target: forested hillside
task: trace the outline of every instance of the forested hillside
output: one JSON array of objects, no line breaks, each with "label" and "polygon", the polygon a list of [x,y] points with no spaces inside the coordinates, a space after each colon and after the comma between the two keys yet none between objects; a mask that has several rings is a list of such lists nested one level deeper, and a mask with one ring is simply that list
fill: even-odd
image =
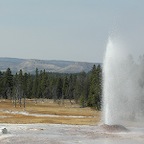
[{"label": "forested hillside", "polygon": [[13,74],[14,74],[20,70],[20,69],[24,72],[30,73],[33,74],[35,73],[35,69],[38,68],[39,70],[40,71],[45,69],[46,72],[65,73],[77,73],[82,71],[86,72],[90,71],[92,66],[95,64],[97,67],[98,63],[94,63],[80,62],[68,61],[50,60],[45,60],[31,59],[27,59],[9,58],[4,58],[0,57],[0,71],[6,71],[7,68],[10,68]]},{"label": "forested hillside", "polygon": [[88,106],[96,108],[98,110],[100,110],[101,105],[102,85],[101,86],[102,78],[102,70],[100,65],[96,66],[97,65],[93,65],[92,69],[88,73],[84,72],[77,73],[73,74],[61,73],[56,73],[48,72],[36,69],[34,74],[26,73],[21,70],[20,69],[18,73],[12,75],[12,71],[9,67],[5,72],[0,72],[0,97],[6,99],[11,99],[15,101],[15,105],[16,107],[16,101],[18,101],[20,106],[22,105],[21,100],[26,98],[31,99],[36,99],[40,98],[45,99],[52,99],[55,101],[59,101],[63,103],[65,99],[69,99],[70,101],[75,100],[75,102],[80,104],[82,108]]}]

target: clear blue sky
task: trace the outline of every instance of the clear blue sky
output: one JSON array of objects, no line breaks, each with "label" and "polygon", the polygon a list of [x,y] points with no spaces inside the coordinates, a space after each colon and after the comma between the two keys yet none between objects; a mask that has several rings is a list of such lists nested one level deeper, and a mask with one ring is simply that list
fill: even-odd
[{"label": "clear blue sky", "polygon": [[71,60],[75,61],[98,62],[102,62],[107,42],[109,35],[118,35],[127,42],[127,45],[132,53],[138,55],[144,52],[144,0],[0,0],[0,57],[13,57],[20,58],[56,60]]}]

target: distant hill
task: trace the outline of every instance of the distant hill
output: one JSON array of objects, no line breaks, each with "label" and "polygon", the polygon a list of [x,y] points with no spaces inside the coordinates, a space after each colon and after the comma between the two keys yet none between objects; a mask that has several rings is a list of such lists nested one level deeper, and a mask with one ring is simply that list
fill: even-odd
[{"label": "distant hill", "polygon": [[68,73],[75,73],[83,71],[87,72],[91,70],[93,65],[97,65],[100,63],[96,63],[80,62],[68,61],[50,60],[46,60],[30,59],[26,59],[10,58],[6,58],[0,57],[0,71],[4,71],[8,68],[10,68],[13,73],[15,73],[19,71],[21,68],[23,71],[24,72],[31,73],[35,73],[35,69],[38,68],[40,70],[44,70],[44,69],[48,72]]}]

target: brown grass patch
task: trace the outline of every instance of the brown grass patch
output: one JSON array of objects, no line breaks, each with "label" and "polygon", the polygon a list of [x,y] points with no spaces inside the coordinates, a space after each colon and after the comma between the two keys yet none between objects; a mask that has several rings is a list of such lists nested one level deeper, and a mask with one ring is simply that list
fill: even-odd
[{"label": "brown grass patch", "polygon": [[[36,104],[34,100],[27,100],[26,102],[26,106],[25,110],[24,109],[23,107],[19,107],[18,103],[16,108],[15,108],[10,100],[1,100],[0,103],[0,123],[14,123],[12,124],[19,123],[27,124],[30,123],[43,123],[62,124],[75,124],[90,125],[94,125],[98,123],[100,119],[100,112],[97,112],[97,111],[90,108],[81,108],[76,104],[73,101],[73,104],[66,100],[64,104],[61,104],[55,103],[51,100],[45,100],[44,102],[40,101]],[[27,112],[31,114],[44,114],[59,115],[59,117],[42,117],[30,116],[19,114],[15,114],[7,113],[3,112],[3,110],[8,111],[26,111]],[[67,116],[84,116],[86,117],[74,117],[76,118],[69,117]],[[68,117],[64,117],[62,116],[66,116]]]}]

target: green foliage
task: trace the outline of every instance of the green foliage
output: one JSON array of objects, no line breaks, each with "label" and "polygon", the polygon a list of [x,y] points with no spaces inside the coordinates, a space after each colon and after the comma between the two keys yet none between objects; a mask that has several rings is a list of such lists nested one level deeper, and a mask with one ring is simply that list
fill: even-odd
[{"label": "green foliage", "polygon": [[13,76],[9,67],[6,72],[5,71],[4,76],[2,80],[3,82],[3,92],[2,92],[4,96],[5,99],[6,97],[6,99],[11,97],[13,85]]},{"label": "green foliage", "polygon": [[102,71],[100,65],[97,66],[97,67],[94,65],[91,72],[90,77],[90,88],[88,98],[88,106],[93,107],[94,107],[98,110],[100,110],[101,106],[101,102],[102,88],[102,83],[101,85],[102,81],[102,77],[101,79],[102,75]]},{"label": "green foliage", "polygon": [[19,99],[20,99],[20,103],[22,98],[45,98],[57,100],[64,102],[65,99],[73,100],[81,105],[81,107],[85,107],[88,106],[96,108],[98,110],[100,110],[101,104],[101,98],[102,90],[101,86],[102,72],[100,65],[96,67],[95,65],[94,65],[91,71],[88,73],[83,72],[74,74],[54,73],[47,72],[44,70],[39,72],[38,68],[37,70],[36,68],[35,75],[31,75],[30,73],[24,73],[21,69],[18,74],[12,75],[11,70],[8,68],[6,72],[0,72],[0,95],[2,98]]},{"label": "green foliage", "polygon": [[39,73],[37,67],[36,69],[35,76],[33,82],[32,93],[32,97],[38,98],[39,82]]},{"label": "green foliage", "polygon": [[63,84],[62,93],[62,99],[66,99],[68,96],[68,91],[69,85],[69,81],[67,76],[65,76],[63,82],[64,80]]},{"label": "green foliage", "polygon": [[57,82],[56,93],[56,97],[57,99],[61,99],[62,97],[62,93],[63,83],[61,78],[58,78]]}]

